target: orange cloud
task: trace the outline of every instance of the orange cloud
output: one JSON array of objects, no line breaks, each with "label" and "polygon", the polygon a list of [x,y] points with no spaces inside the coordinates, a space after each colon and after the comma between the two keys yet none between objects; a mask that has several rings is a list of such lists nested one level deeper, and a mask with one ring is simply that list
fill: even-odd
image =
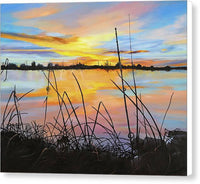
[{"label": "orange cloud", "polygon": [[61,6],[59,6],[56,4],[47,4],[43,6],[42,7],[30,9],[23,11],[17,12],[13,14],[14,16],[15,17],[19,19],[31,19],[35,18],[44,17],[54,14],[55,14],[61,11]]},{"label": "orange cloud", "polygon": [[166,42],[166,44],[172,45],[176,45],[187,44],[187,39],[181,39],[183,40],[171,41]]},{"label": "orange cloud", "polygon": [[161,49],[162,52],[166,52],[168,50],[166,49]]},{"label": "orange cloud", "polygon": [[[132,54],[130,53],[134,54],[139,53],[150,52],[147,50],[138,50],[134,51],[120,51],[120,53],[127,54]],[[117,51],[105,51],[107,52],[103,52],[106,54],[117,54]]]},{"label": "orange cloud", "polygon": [[43,35],[32,35],[22,34],[10,33],[6,33],[2,32],[1,34],[2,38],[4,38],[23,41],[34,43],[41,44],[42,46],[42,43],[55,44],[66,44],[72,42],[77,41],[78,38],[77,37],[73,37],[65,38],[55,37]]}]

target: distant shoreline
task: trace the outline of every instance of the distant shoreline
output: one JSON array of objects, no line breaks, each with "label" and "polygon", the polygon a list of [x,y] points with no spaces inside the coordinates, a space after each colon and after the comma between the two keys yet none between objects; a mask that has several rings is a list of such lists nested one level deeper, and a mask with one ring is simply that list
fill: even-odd
[{"label": "distant shoreline", "polygon": [[[24,65],[18,66],[14,64],[8,64],[7,66],[3,65],[1,65],[1,70],[73,70],[71,69],[76,70],[82,69],[81,70],[97,69],[110,70],[114,70],[119,69],[119,66],[106,66],[100,65],[102,66],[96,65],[94,65],[90,66],[81,64],[66,66],[61,66],[57,65],[53,66],[45,66],[39,65],[35,66],[29,65]],[[151,67],[143,66],[139,65],[133,67],[130,65],[126,66],[122,66],[123,69],[127,69],[144,70],[157,71],[164,70],[162,71],[180,70],[187,70],[187,68],[186,66],[180,67],[172,67],[168,66],[160,67],[149,66]]]}]

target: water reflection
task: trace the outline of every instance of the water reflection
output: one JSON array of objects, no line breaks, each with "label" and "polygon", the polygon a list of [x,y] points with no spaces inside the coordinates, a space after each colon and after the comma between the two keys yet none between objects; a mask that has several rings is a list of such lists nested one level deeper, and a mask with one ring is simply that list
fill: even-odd
[{"label": "water reflection", "polygon": [[[61,94],[66,91],[75,107],[81,107],[76,111],[80,119],[84,119],[80,92],[73,76],[72,72],[75,74],[82,88],[86,104],[87,116],[94,120],[95,115],[95,111],[92,106],[97,107],[99,102],[102,101],[105,105],[110,113],[117,129],[123,133],[127,132],[122,94],[112,83],[111,79],[120,85],[121,83],[116,70],[107,71],[103,70],[60,70],[55,72],[58,89]],[[161,122],[170,99],[170,95],[174,92],[174,94],[171,106],[165,121],[164,127],[171,129],[177,128],[186,129],[186,71],[172,71],[168,72],[164,71],[153,71],[155,72],[137,70],[135,73],[138,93],[141,94],[143,101],[151,111],[158,123]],[[34,88],[34,91],[24,98],[20,104],[21,111],[29,113],[23,117],[27,123],[35,120],[39,123],[42,123],[44,118],[44,100],[47,95],[47,89],[48,83],[41,71],[8,71],[8,78],[6,82],[1,82],[1,96],[2,110],[3,110],[11,90],[16,86],[17,93],[24,93]],[[58,109],[58,100],[55,91],[50,87],[48,91],[48,113],[47,120],[52,121],[54,116],[56,116]],[[129,102],[128,104],[132,128],[135,129],[135,111],[133,106]],[[124,70],[124,78],[133,86],[131,70]],[[133,93],[127,88],[126,92],[128,95],[133,97]],[[50,81],[55,84],[54,81],[53,74],[50,72]],[[49,74],[45,72],[47,76]]]}]

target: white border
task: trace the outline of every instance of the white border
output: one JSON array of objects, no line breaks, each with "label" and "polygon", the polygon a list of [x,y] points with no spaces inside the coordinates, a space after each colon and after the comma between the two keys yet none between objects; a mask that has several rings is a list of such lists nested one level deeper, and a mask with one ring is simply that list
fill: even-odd
[{"label": "white border", "polygon": [[192,174],[192,2],[188,1],[187,4],[187,174],[188,176]]}]

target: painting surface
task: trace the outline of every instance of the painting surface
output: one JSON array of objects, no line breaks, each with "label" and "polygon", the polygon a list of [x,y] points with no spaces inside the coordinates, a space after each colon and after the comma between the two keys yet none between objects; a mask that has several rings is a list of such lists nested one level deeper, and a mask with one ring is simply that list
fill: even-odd
[{"label": "painting surface", "polygon": [[2,150],[1,167],[3,172],[29,172],[72,173],[171,175],[187,175],[187,46],[187,1],[171,1],[155,2],[140,1],[135,2],[52,3],[28,4],[1,4],[1,146]]}]

